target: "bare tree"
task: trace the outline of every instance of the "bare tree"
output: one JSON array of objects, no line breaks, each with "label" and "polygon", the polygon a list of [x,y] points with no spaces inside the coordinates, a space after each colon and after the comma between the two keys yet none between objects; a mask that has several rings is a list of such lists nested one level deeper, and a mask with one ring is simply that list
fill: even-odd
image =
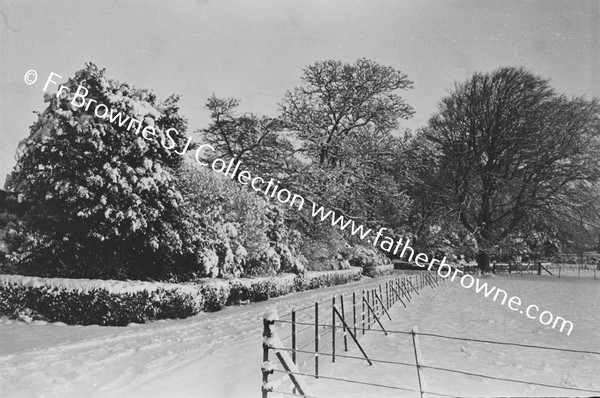
[{"label": "bare tree", "polygon": [[301,79],[304,85],[287,92],[281,105],[284,119],[302,142],[305,154],[312,160],[322,166],[336,167],[343,159],[345,142],[359,131],[372,131],[376,130],[388,132],[398,127],[398,119],[411,117],[413,110],[395,91],[412,88],[412,83],[405,74],[391,67],[384,66],[363,58],[352,64],[331,60],[317,62],[305,68]]},{"label": "bare tree", "polygon": [[240,104],[239,99],[229,98],[219,98],[214,95],[207,100],[206,106],[211,113],[211,123],[208,128],[201,131],[207,141],[215,148],[215,152],[211,154],[211,158],[224,157],[229,159],[234,158],[243,162],[246,167],[262,175],[283,179],[295,170],[297,166],[297,160],[294,156],[295,150],[285,133],[285,125],[280,119],[257,115],[250,113],[239,114],[237,110]]},{"label": "bare tree", "polygon": [[442,205],[457,216],[461,223],[475,238],[479,247],[478,264],[483,271],[489,271],[490,252],[494,246],[519,229],[526,220],[540,218],[559,222],[566,217],[572,219],[597,216],[598,211],[591,211],[598,201],[597,185],[600,174],[600,106],[598,99],[568,98],[558,94],[550,87],[549,80],[537,76],[523,68],[503,67],[491,73],[477,73],[467,81],[456,85],[453,91],[441,101],[438,111],[430,120],[424,136],[437,145],[441,153],[441,161],[435,191]]},{"label": "bare tree", "polygon": [[390,225],[391,215],[395,210],[401,210],[408,200],[396,183],[395,168],[399,153],[404,147],[402,140],[391,134],[399,127],[399,119],[410,117],[414,110],[395,92],[412,88],[412,83],[404,73],[392,67],[380,65],[371,60],[360,59],[353,63],[330,60],[316,62],[304,69],[301,79],[303,85],[287,92],[281,104],[282,118],[297,140],[305,165],[295,182],[299,189],[322,204],[326,204],[338,213],[367,224],[381,224]]}]

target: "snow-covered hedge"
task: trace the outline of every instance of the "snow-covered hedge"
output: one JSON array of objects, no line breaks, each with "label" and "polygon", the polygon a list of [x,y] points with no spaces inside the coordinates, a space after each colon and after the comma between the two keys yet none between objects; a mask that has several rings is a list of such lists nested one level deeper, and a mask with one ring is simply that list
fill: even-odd
[{"label": "snow-covered hedge", "polygon": [[141,323],[151,320],[174,318],[184,318],[198,313],[204,309],[205,301],[203,294],[196,286],[135,281],[90,280],[84,279],[43,278],[10,275],[0,275],[0,314],[12,318],[21,317],[51,321],[58,321],[71,324],[125,325],[132,322]]},{"label": "snow-covered hedge", "polygon": [[[207,310],[215,310],[225,305],[234,305],[244,302],[258,302],[295,292],[343,284],[359,280],[362,276],[362,269],[358,267],[353,267],[349,269],[333,271],[308,271],[302,276],[291,274],[281,274],[275,277],[242,278],[229,280],[229,283],[210,281],[203,287],[204,291],[210,292],[210,297],[207,293],[205,306]],[[226,301],[222,298],[227,296]]]},{"label": "snow-covered hedge", "polygon": [[387,275],[390,275],[394,270],[394,264],[387,264],[383,265],[378,266],[365,268],[363,271],[365,276],[372,277],[379,277]]},{"label": "snow-covered hedge", "polygon": [[393,270],[393,265],[390,260],[381,253],[381,252],[374,249],[372,247],[357,245],[350,250],[350,255],[349,262],[351,266],[361,267],[363,271],[363,275],[370,277],[375,277],[390,274]]},{"label": "snow-covered hedge", "polygon": [[202,311],[216,311],[227,305],[260,301],[294,292],[347,283],[360,279],[362,268],[352,268],[348,270],[322,272],[308,272],[303,276],[291,274],[283,274],[276,277],[266,277],[250,279],[205,280],[192,284],[175,284],[156,282],[47,278],[12,275],[0,275],[0,315],[27,320],[41,320],[71,324],[89,325],[93,324],[118,326],[161,319],[184,318],[197,314]]},{"label": "snow-covered hedge", "polygon": [[347,283],[359,280],[363,274],[363,269],[359,267],[350,267],[349,269],[334,271],[317,271],[307,272],[304,281],[307,284],[296,290],[304,290],[315,289],[321,287],[333,286]]}]

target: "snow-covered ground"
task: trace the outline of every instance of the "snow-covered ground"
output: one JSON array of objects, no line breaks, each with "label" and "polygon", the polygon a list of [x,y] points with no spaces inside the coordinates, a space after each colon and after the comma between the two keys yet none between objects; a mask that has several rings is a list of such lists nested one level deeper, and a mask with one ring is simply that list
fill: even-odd
[{"label": "snow-covered ground", "polygon": [[[393,321],[384,320],[384,326],[390,330],[409,331],[417,325],[419,332],[469,338],[600,352],[600,281],[569,277],[559,279],[550,277],[504,275],[485,280],[519,297],[527,304],[534,304],[572,321],[575,326],[570,336],[527,318],[454,283],[441,284],[437,290],[426,289],[405,309],[397,303],[390,312]],[[442,339],[436,337],[420,336],[419,343],[425,365],[510,379],[600,391],[600,355],[552,351],[529,348]],[[425,391],[463,397],[506,396],[598,396],[598,393],[565,390],[493,380],[423,368],[422,375]],[[371,367],[364,361],[337,358],[335,366],[328,364],[320,373],[324,375],[419,390],[416,368],[412,366],[377,364]],[[376,359],[414,364],[415,357],[411,335],[367,333],[360,341],[369,356]],[[419,393],[330,381],[308,379],[313,395],[320,397],[413,397]],[[349,355],[360,356],[360,352],[350,344]]]},{"label": "snow-covered ground", "polygon": [[36,323],[28,325],[21,322],[0,320],[0,397],[240,397],[260,396],[262,351],[262,316],[267,309],[276,308],[281,314],[315,301],[326,299],[336,293],[355,290],[380,283],[385,278],[367,279],[355,283],[280,297],[264,302],[232,307],[213,313],[204,313],[182,320],[166,320],[148,324],[125,327],[75,326]]},{"label": "snow-covered ground", "polygon": [[[0,396],[7,397],[260,397],[262,350],[262,315],[266,309],[275,308],[282,314],[313,302],[379,284],[382,278],[343,286],[301,293],[239,307],[229,307],[217,313],[207,313],[183,320],[172,320],[126,327],[69,326],[53,324],[27,324],[4,320],[0,326]],[[502,276],[487,280],[511,294],[520,296],[524,303],[532,303],[572,321],[575,327],[570,336],[544,326],[455,283],[448,282],[435,289],[426,288],[405,308],[398,302],[390,311],[393,321],[385,320],[384,325],[389,329],[407,331],[418,325],[420,332],[594,351],[600,351],[600,280],[568,277]],[[595,390],[600,390],[600,355],[559,352],[449,340],[420,336],[420,346],[426,365],[509,378]],[[457,396],[589,396],[594,394],[515,384],[432,370],[423,369],[425,390]],[[362,362],[338,358],[334,365],[323,356],[321,374],[418,389],[415,367],[380,364],[370,367]],[[360,337],[369,357],[415,363],[411,336],[371,334]],[[415,396],[416,393],[309,379],[314,395],[321,397]],[[359,352],[351,346],[352,356]]]}]

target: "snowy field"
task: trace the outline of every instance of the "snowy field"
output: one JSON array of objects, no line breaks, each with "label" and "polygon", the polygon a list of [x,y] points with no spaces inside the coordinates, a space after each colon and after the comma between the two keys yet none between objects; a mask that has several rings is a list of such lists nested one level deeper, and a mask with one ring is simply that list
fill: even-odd
[{"label": "snowy field", "polygon": [[[423,333],[580,350],[600,352],[600,281],[568,277],[559,279],[548,277],[506,275],[485,279],[492,284],[522,298],[524,303],[534,304],[572,321],[575,326],[570,336],[542,325],[454,283],[441,284],[436,290],[426,289],[405,309],[397,303],[390,312],[393,321],[385,320],[383,325],[390,330],[409,331],[415,326]],[[450,340],[427,336],[419,336],[420,346],[425,365],[510,379],[600,391],[600,355],[553,351],[511,346]],[[463,397],[518,396],[530,397],[599,396],[599,393],[566,390],[493,380],[425,368],[422,377],[425,391]],[[336,365],[327,364],[320,373],[324,375],[418,390],[419,386],[415,367],[381,364],[370,366],[363,361],[336,358]],[[370,358],[415,364],[415,357],[411,335],[368,333],[360,341]],[[376,387],[308,379],[313,395],[320,397],[413,397],[419,393]],[[360,356],[360,352],[349,343],[351,350],[345,354]],[[440,396],[435,394],[424,394],[431,397]]]},{"label": "snowy field", "polygon": [[[0,397],[260,397],[262,350],[262,315],[266,309],[275,308],[282,314],[293,308],[382,283],[382,278],[338,287],[306,292],[240,307],[229,307],[217,313],[207,313],[183,320],[172,320],[126,327],[70,326],[40,323],[29,325],[4,319],[0,327]],[[600,351],[600,281],[575,277],[499,276],[487,280],[510,293],[574,322],[574,330],[570,336],[539,324],[454,283],[441,284],[435,290],[427,288],[404,309],[399,302],[390,311],[393,321],[385,320],[384,325],[389,329],[407,331],[418,325],[420,332],[565,348]],[[419,339],[425,365],[529,381],[595,390],[600,390],[600,355],[550,351],[449,340],[423,336]],[[428,369],[423,369],[425,390],[459,396],[589,396],[594,394],[509,383]],[[323,356],[321,374],[418,389],[415,367],[380,364],[370,367],[361,362],[339,359],[333,365]],[[371,334],[361,336],[361,341],[370,357],[415,363],[411,336]],[[309,379],[314,395],[321,397],[415,396],[416,393]],[[351,347],[353,356],[359,352]]]}]

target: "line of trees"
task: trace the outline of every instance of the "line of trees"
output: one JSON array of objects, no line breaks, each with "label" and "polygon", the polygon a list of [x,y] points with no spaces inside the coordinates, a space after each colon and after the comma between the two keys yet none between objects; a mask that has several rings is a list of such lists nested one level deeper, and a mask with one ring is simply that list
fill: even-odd
[{"label": "line of trees", "polygon": [[[504,67],[488,73],[476,73],[468,80],[456,83],[425,126],[414,132],[401,128],[401,121],[415,113],[400,95],[414,84],[399,70],[362,58],[355,62],[319,61],[303,69],[300,86],[285,92],[276,117],[240,112],[240,100],[210,96],[205,105],[212,119],[207,127],[194,131],[216,150],[208,156],[239,159],[255,174],[277,179],[281,185],[372,229],[385,227],[397,236],[410,237],[419,250],[438,255],[474,257],[483,271],[488,271],[490,260],[524,253],[546,255],[566,248],[594,246],[599,232],[600,108],[599,99],[569,98],[554,91],[549,81],[523,68]],[[30,136],[20,144],[18,163],[6,182],[8,208],[0,220],[7,254],[2,271],[49,275],[128,278],[191,279],[201,276],[262,275],[285,271],[301,273],[307,267],[344,268],[351,264],[374,265],[383,261],[381,253],[313,219],[310,214],[287,209],[206,171],[193,168],[180,156],[68,104],[69,98],[52,98],[31,129]],[[160,102],[152,92],[108,79],[104,71],[90,63],[66,83],[74,88],[80,83],[90,89],[91,96],[155,127],[158,139],[170,126],[184,133],[187,122],[179,113],[177,95]]]}]

